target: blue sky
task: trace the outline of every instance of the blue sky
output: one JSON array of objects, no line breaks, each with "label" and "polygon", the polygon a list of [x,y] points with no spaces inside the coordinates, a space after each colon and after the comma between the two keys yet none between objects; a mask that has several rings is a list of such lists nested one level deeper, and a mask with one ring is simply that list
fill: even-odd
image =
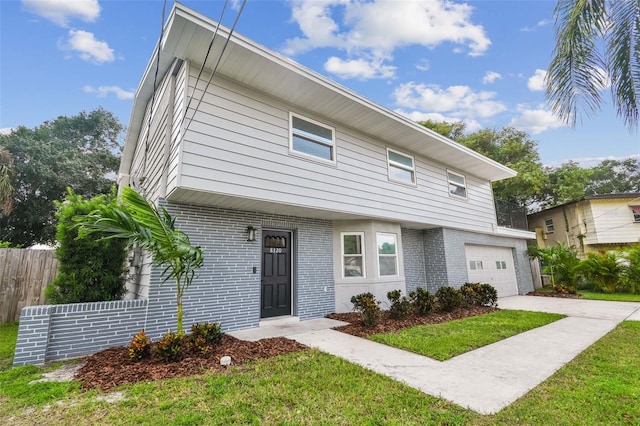
[{"label": "blue sky", "polygon": [[[333,1],[305,0],[279,1],[249,0],[243,10],[236,31],[309,67],[385,106],[415,119],[463,120],[471,130],[512,126],[528,132],[538,145],[543,164],[556,165],[571,159],[589,165],[606,158],[621,158],[640,155],[640,134],[630,134],[608,105],[594,118],[584,116],[575,129],[568,128],[554,118],[545,104],[542,84],[553,48],[553,9],[556,1],[478,0],[469,2],[437,0]],[[61,115],[71,115],[101,106],[115,114],[126,127],[134,93],[159,35],[163,2],[159,0],[0,0],[0,127],[2,131],[22,125],[33,127]],[[220,16],[225,1],[183,0],[184,4],[215,20]],[[230,28],[238,10],[239,0],[233,0],[221,21]],[[167,0],[167,15],[174,2]]]}]

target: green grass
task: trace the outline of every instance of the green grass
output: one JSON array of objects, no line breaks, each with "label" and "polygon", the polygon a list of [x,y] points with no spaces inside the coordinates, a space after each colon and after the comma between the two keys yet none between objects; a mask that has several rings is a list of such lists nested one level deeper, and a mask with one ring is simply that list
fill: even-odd
[{"label": "green grass", "polygon": [[583,299],[596,300],[616,301],[633,302],[640,302],[640,294],[615,293],[611,294],[600,293],[582,290],[579,290],[578,293],[581,294]]},{"label": "green grass", "polygon": [[220,375],[209,373],[197,376],[124,386],[114,389],[123,393],[124,399],[111,404],[98,399],[103,394],[97,391],[81,392],[74,383],[46,383],[27,385],[29,381],[39,377],[44,370],[36,367],[19,367],[0,373],[0,424],[92,425],[159,424],[190,425],[236,424],[289,425],[323,424],[328,425],[426,425],[515,425],[639,424],[640,415],[640,352],[637,345],[640,340],[640,322],[625,322],[588,349],[531,392],[496,415],[483,416],[418,391],[341,359],[312,350],[260,361],[241,367],[235,367]]},{"label": "green grass", "polygon": [[623,424],[636,425],[640,424],[640,353],[637,346],[640,341],[640,322],[629,321],[622,323],[610,333],[578,356],[549,379],[497,415],[485,417],[482,421],[486,424],[525,425],[540,425],[544,424],[563,425],[604,425]]},{"label": "green grass", "polygon": [[13,361],[13,357],[15,348],[18,331],[18,322],[11,322],[13,323],[0,324],[0,371],[4,370],[10,367]]},{"label": "green grass", "polygon": [[548,324],[564,317],[564,315],[535,312],[511,310],[502,310],[487,314],[438,324],[413,327],[393,333],[377,334],[370,337],[374,341],[423,355],[438,360],[443,361],[469,351],[504,339],[534,328]]}]

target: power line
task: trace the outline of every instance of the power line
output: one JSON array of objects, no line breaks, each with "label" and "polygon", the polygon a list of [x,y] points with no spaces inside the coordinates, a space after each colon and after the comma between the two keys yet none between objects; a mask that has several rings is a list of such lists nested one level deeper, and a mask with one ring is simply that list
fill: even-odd
[{"label": "power line", "polygon": [[[185,127],[185,132],[187,131],[195,115],[198,110],[206,92],[207,87],[210,85],[219,65],[237,24],[244,8],[246,4],[247,0],[243,0],[232,26],[215,65],[205,86],[198,102],[189,121]],[[194,95],[197,88],[198,80],[194,88]],[[220,23],[218,23],[219,28]],[[214,43],[212,41],[211,45]],[[204,68],[204,62],[203,65]]]}]

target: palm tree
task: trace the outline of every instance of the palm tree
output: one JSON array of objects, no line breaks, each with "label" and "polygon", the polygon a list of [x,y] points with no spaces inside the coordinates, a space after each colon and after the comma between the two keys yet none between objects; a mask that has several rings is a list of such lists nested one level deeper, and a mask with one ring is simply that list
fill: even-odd
[{"label": "palm tree", "polygon": [[182,302],[182,297],[194,278],[196,270],[203,265],[203,252],[201,247],[191,245],[188,236],[182,231],[175,229],[175,219],[163,208],[159,209],[148,202],[145,198],[130,187],[124,187],[121,196],[121,207],[107,206],[88,215],[79,218],[81,232],[91,233],[100,232],[107,234],[106,238],[121,238],[129,240],[129,246],[136,245],[152,254],[155,264],[165,267],[162,274],[165,276],[164,283],[173,277],[176,281],[177,299],[177,331],[181,334],[183,317]]},{"label": "palm tree", "polygon": [[555,9],[556,21],[556,45],[546,79],[547,97],[555,114],[570,125],[575,126],[579,106],[583,104],[588,116],[593,115],[602,105],[601,90],[610,84],[613,100],[618,116],[623,118],[630,131],[637,130],[640,102],[640,0],[559,0]]}]

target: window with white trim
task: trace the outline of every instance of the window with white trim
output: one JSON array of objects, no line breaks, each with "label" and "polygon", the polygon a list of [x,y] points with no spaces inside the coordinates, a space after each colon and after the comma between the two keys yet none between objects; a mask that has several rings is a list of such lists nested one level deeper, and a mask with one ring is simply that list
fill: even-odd
[{"label": "window with white trim", "polygon": [[482,261],[478,261],[471,260],[469,263],[470,270],[483,270],[483,263]]},{"label": "window with white trim", "polygon": [[553,219],[546,219],[545,222],[545,228],[547,233],[553,233],[554,231],[554,226]]},{"label": "window with white trim", "polygon": [[508,268],[507,267],[506,261],[496,261],[496,269],[500,269],[504,270]]},{"label": "window with white trim", "polygon": [[634,224],[635,223],[640,223],[640,206],[630,206],[632,211]]},{"label": "window with white trim", "polygon": [[388,171],[388,176],[390,180],[411,185],[416,185],[416,179],[414,159],[413,157],[388,148],[387,149]]},{"label": "window with white trim", "polygon": [[466,179],[465,176],[451,171],[447,170],[447,175],[449,190],[449,194],[452,196],[466,199],[467,197]]},{"label": "window with white trim", "polygon": [[358,277],[364,278],[366,276],[365,269],[364,244],[364,233],[360,232],[355,232],[351,233],[341,233],[342,247],[343,271],[343,278]]},{"label": "window with white trim", "polygon": [[336,159],[335,150],[335,129],[318,122],[290,113],[290,151],[296,154],[334,163]]},{"label": "window with white trim", "polygon": [[398,276],[398,266],[397,243],[397,234],[377,233],[376,238],[378,257],[378,271],[380,277],[391,276]]}]

